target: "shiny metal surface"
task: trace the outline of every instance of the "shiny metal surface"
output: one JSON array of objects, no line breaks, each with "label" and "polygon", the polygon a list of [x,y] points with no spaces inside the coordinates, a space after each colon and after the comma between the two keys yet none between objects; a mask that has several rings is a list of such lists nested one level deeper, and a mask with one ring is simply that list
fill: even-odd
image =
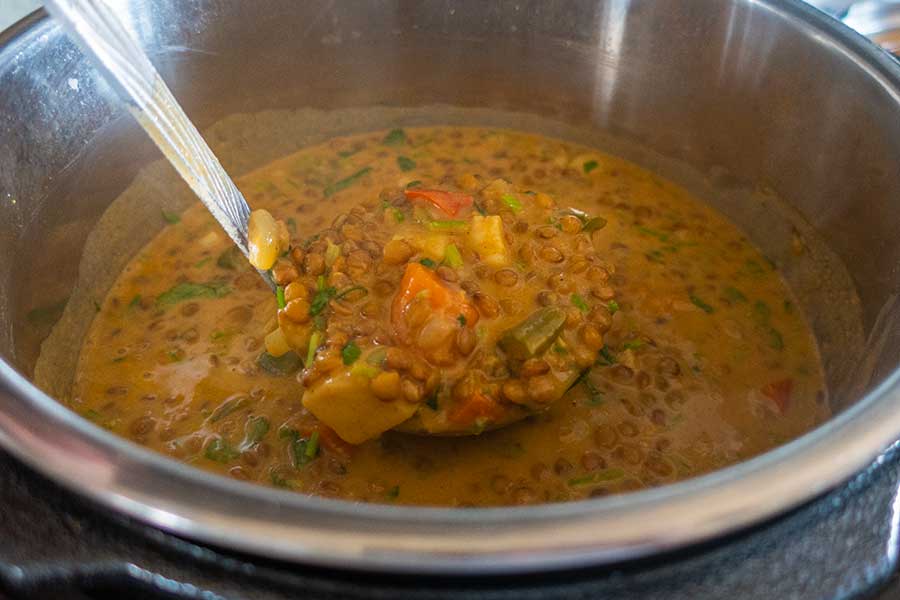
[{"label": "shiny metal surface", "polygon": [[[392,0],[361,3],[268,1],[264,11],[249,3],[209,0],[129,1],[131,24],[162,74],[200,129],[230,114],[285,107],[418,106],[440,103],[525,111],[604,133],[710,176],[724,198],[745,198],[719,204],[766,252],[777,255],[789,248],[790,228],[777,219],[767,232],[746,219],[753,196],[740,190],[768,190],[780,196],[848,269],[854,301],[836,301],[825,282],[784,267],[819,338],[839,414],[816,431],[758,458],[687,482],[621,497],[529,508],[451,510],[358,505],[312,498],[218,478],[145,451],[78,418],[29,383],[38,337],[26,315],[43,298],[67,294],[85,236],[107,205],[155,155],[78,52],[39,14],[4,35],[0,52],[0,330],[0,444],[45,474],[96,501],[173,532],[217,545],[289,560],[355,568],[468,574],[568,567],[633,558],[712,538],[770,518],[844,481],[900,436],[900,236],[900,67],[863,38],[799,2],[732,0],[625,0],[519,3]],[[834,324],[857,320],[866,342],[848,347]]]},{"label": "shiny metal surface", "polygon": [[[195,127],[188,118],[134,37],[125,27],[111,5],[97,0],[46,0],[46,8],[63,28],[69,38],[76,42],[85,54],[104,75],[106,82],[116,88],[120,97],[128,106],[135,118],[245,256],[249,255],[248,242],[248,222],[250,210],[243,196]],[[274,283],[268,275],[261,273],[268,285],[274,289]]]}]

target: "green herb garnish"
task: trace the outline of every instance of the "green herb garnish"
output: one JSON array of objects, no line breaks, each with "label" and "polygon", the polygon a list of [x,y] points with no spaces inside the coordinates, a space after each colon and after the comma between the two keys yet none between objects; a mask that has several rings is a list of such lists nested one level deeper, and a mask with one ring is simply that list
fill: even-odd
[{"label": "green herb garnish", "polygon": [[467,323],[467,319],[466,318],[463,314],[459,314],[457,317],[457,321],[459,322],[461,327],[465,327]]},{"label": "green herb garnish", "polygon": [[318,432],[314,432],[309,439],[303,438],[296,430],[283,427],[279,432],[279,437],[288,439],[291,458],[293,466],[298,469],[315,459],[318,454]]},{"label": "green herb garnish", "polygon": [[181,220],[180,215],[177,213],[167,211],[163,209],[161,212],[163,217],[168,223],[173,224],[178,224]]},{"label": "green herb garnish", "polygon": [[433,269],[436,267],[436,262],[431,259],[426,257],[419,260],[419,263],[428,268]]},{"label": "green herb garnish", "polygon": [[381,144],[388,145],[398,145],[407,143],[408,139],[403,129],[396,128],[390,131],[383,139]]},{"label": "green herb garnish", "polygon": [[286,221],[286,225],[291,235],[295,235],[297,230],[297,225],[296,221],[293,217],[289,217]]},{"label": "green herb garnish", "polygon": [[391,500],[395,500],[400,495],[400,489],[399,485],[395,485],[386,492],[386,497]]},{"label": "green herb garnish", "polygon": [[310,305],[309,312],[309,316],[315,316],[322,312],[327,306],[330,301],[336,296],[337,292],[336,288],[330,286],[328,287],[320,287],[316,292]]},{"label": "green herb garnish", "polygon": [[611,352],[608,347],[604,345],[601,349],[598,354],[598,358],[596,364],[603,366],[610,366],[617,363],[615,357]]},{"label": "green herb garnish", "polygon": [[635,340],[630,340],[623,343],[623,349],[630,349],[634,350],[639,348],[643,346],[644,342],[638,339],[633,339]]},{"label": "green herb garnish", "polygon": [[448,231],[464,229],[469,225],[466,221],[458,220],[438,220],[434,221],[429,221],[427,224],[428,229],[432,231]]},{"label": "green herb garnish", "polygon": [[310,367],[314,359],[316,351],[321,340],[321,335],[319,331],[314,331],[312,334],[308,345],[307,354],[305,365],[308,369]]},{"label": "green herb garnish", "polygon": [[577,308],[583,312],[588,312],[589,308],[588,304],[582,296],[574,292],[571,296],[571,303]]},{"label": "green herb garnish", "polygon": [[344,298],[352,293],[361,291],[362,293],[357,300],[369,294],[367,288],[361,285],[352,285],[338,292],[334,297],[335,300],[339,300]]},{"label": "green herb garnish", "polygon": [[715,310],[713,307],[694,294],[690,294],[690,299],[693,304],[708,314],[712,314]]},{"label": "green herb garnish", "polygon": [[416,168],[416,162],[408,157],[402,156],[397,156],[397,164],[401,171],[408,171],[412,170]]},{"label": "green herb garnish", "polygon": [[318,455],[319,445],[319,431],[314,431],[311,435],[306,445],[305,453],[306,457],[310,460],[314,459]]},{"label": "green herb garnish", "polygon": [[222,438],[214,438],[206,447],[204,453],[206,458],[217,462],[226,463],[239,457],[239,452],[226,441]]},{"label": "green herb garnish", "polygon": [[515,212],[517,212],[522,209],[522,205],[520,201],[514,196],[510,194],[504,194],[501,199],[509,208]]},{"label": "green herb garnish", "polygon": [[590,371],[588,370],[583,373],[576,381],[576,384],[581,383],[585,388],[589,395],[588,404],[591,406],[596,406],[602,403],[604,399],[604,395],[600,390],[588,377]]},{"label": "green herb garnish", "polygon": [[365,167],[345,178],[338,181],[324,188],[323,193],[326,198],[330,197],[335,194],[351,186],[359,179],[367,174],[372,170],[371,167]]},{"label": "green herb garnish", "polygon": [[355,342],[356,341],[350,340],[343,348],[341,352],[342,359],[344,364],[349,366],[350,365],[357,361],[361,354],[361,350]]},{"label": "green herb garnish", "polygon": [[598,162],[594,160],[590,160],[583,163],[583,170],[585,174],[589,173],[598,167]]},{"label": "green herb garnish", "polygon": [[248,449],[260,441],[268,433],[270,426],[268,419],[262,416],[252,416],[247,421],[245,425],[245,435],[243,440],[239,447],[242,451]]},{"label": "green herb garnish", "polygon": [[218,256],[216,263],[219,267],[230,270],[236,269],[242,256],[240,250],[235,246],[231,246]]},{"label": "green herb garnish", "polygon": [[231,292],[230,288],[224,282],[218,281],[212,281],[204,284],[188,282],[184,282],[177,284],[167,291],[157,297],[156,302],[158,306],[163,307],[171,306],[186,300],[197,298],[220,298],[227,295]]},{"label": "green herb garnish", "polygon": [[732,303],[737,302],[744,302],[748,299],[741,291],[736,288],[731,286],[728,286],[723,289],[723,294],[726,299]]},{"label": "green herb garnish", "polygon": [[194,264],[194,268],[199,268],[205,265],[211,261],[213,259],[210,257],[205,257],[199,261]]},{"label": "green herb garnish", "polygon": [[463,266],[463,259],[459,250],[455,244],[448,244],[445,248],[444,263],[453,268],[459,268]]},{"label": "green herb garnish", "polygon": [[593,217],[588,220],[583,224],[582,231],[589,233],[604,228],[607,224],[607,219],[600,217]]},{"label": "green herb garnish", "polygon": [[658,239],[663,242],[669,242],[670,234],[656,230],[643,226],[638,226],[637,228],[640,232],[644,234]]},{"label": "green herb garnish", "polygon": [[595,483],[614,480],[622,478],[625,474],[623,470],[615,468],[609,468],[587,476],[570,479],[567,485],[575,487]]},{"label": "green herb garnish", "polygon": [[769,321],[771,314],[771,310],[767,304],[763,300],[759,300],[754,303],[754,317],[757,322],[761,324],[765,324]]},{"label": "green herb garnish", "polygon": [[209,421],[213,423],[218,421],[247,405],[248,401],[247,397],[242,395],[234,396],[228,399],[216,408],[209,417]]},{"label": "green herb garnish", "polygon": [[619,311],[620,310],[620,306],[618,304],[615,300],[610,300],[607,305],[607,308],[611,315],[612,315]]},{"label": "green herb garnish", "polygon": [[294,352],[288,352],[281,356],[275,357],[264,351],[257,359],[257,365],[264,371],[271,375],[278,376],[288,375],[296,371],[300,368],[301,364],[299,356]]},{"label": "green herb garnish", "polygon": [[438,397],[439,393],[439,387],[438,385],[428,397],[425,402],[426,406],[428,406],[432,411],[437,411],[439,407],[439,401]]},{"label": "green herb garnish", "polygon": [[784,342],[782,334],[776,329],[771,326],[768,331],[769,343],[770,347],[776,350],[784,350]]},{"label": "green herb garnish", "polygon": [[409,189],[421,186],[422,185],[422,181],[418,180],[414,180],[406,184],[405,189]]},{"label": "green herb garnish", "polygon": [[276,286],[276,294],[277,308],[281,309],[285,308],[286,304],[285,298],[284,287],[279,285],[280,286]]}]

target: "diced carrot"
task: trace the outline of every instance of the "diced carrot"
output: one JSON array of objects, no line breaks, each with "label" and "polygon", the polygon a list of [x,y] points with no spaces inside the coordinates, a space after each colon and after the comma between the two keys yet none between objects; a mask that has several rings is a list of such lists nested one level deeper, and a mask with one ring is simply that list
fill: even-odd
[{"label": "diced carrot", "polygon": [[465,316],[467,326],[473,327],[478,318],[478,313],[475,308],[465,301],[465,295],[460,291],[453,291],[445,285],[435,272],[421,264],[416,262],[407,264],[399,289],[393,300],[391,318],[392,322],[397,330],[401,332],[405,330],[405,316],[410,306],[416,297],[423,293],[427,294],[428,302],[434,311],[446,314],[450,313],[454,316],[461,314]]},{"label": "diced carrot", "polygon": [[793,380],[790,378],[785,378],[765,385],[761,390],[762,394],[772,400],[780,414],[785,414],[791,399],[791,395],[793,387]]},{"label": "diced carrot", "polygon": [[465,426],[475,426],[479,420],[497,420],[503,415],[503,409],[493,398],[481,393],[474,393],[467,398],[457,403],[447,414],[447,419],[453,423]]},{"label": "diced carrot", "polygon": [[418,199],[422,199],[426,200],[449,216],[456,216],[461,209],[470,207],[473,203],[473,197],[467,194],[429,189],[411,189],[405,191],[406,198],[410,200]]}]

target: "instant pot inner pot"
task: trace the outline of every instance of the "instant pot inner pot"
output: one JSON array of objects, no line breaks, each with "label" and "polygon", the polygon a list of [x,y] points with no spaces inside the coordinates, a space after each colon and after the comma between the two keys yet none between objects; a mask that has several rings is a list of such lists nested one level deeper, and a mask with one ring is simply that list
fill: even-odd
[{"label": "instant pot inner pot", "polygon": [[[821,346],[834,410],[842,410],[897,367],[900,342],[900,312],[896,292],[900,278],[900,123],[896,99],[877,74],[852,66],[853,54],[822,37],[798,34],[807,25],[797,20],[776,30],[768,26],[773,18],[792,19],[758,3],[652,2],[474,2],[457,5],[440,2],[333,3],[272,0],[263,11],[245,2],[133,3],[130,22],[162,74],[234,176],[328,136],[376,128],[446,123],[520,128],[571,139],[629,158],[682,184],[733,219],[783,272],[805,311]],[[0,64],[0,346],[3,359],[32,378],[42,343],[65,308],[68,325],[42,359],[37,374],[46,391],[64,396],[93,307],[131,254],[156,233],[160,206],[177,207],[192,201],[190,194],[84,58],[48,19],[36,16],[7,34]]]}]

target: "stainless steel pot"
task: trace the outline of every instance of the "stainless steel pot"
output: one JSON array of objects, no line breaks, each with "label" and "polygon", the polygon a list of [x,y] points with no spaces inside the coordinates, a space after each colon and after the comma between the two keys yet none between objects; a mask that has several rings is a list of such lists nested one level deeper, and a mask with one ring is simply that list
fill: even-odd
[{"label": "stainless steel pot", "polygon": [[[218,478],[146,451],[81,420],[31,384],[39,336],[31,308],[72,288],[84,239],[106,207],[147,163],[159,157],[80,54],[40,12],[0,37],[0,397],[0,444],[39,471],[108,507],[183,536],[271,557],[333,566],[418,572],[477,573],[557,568],[614,561],[668,550],[762,522],[850,478],[900,436],[900,140],[900,67],[863,38],[799,2],[768,0],[449,1],[445,0],[323,1],[131,0],[120,5],[163,75],[201,129],[233,113],[292,107],[417,106],[440,103],[521,111],[551,117],[600,140],[618,140],[623,152],[642,162],[665,165],[669,175],[700,174],[710,198],[783,266],[820,340],[837,415],[820,429],[762,456],[698,479],[625,496],[529,508],[451,510],[358,505],[303,496]],[[827,261],[799,264],[788,252],[793,229],[811,227]],[[782,214],[773,195],[784,198],[790,209]]]}]

